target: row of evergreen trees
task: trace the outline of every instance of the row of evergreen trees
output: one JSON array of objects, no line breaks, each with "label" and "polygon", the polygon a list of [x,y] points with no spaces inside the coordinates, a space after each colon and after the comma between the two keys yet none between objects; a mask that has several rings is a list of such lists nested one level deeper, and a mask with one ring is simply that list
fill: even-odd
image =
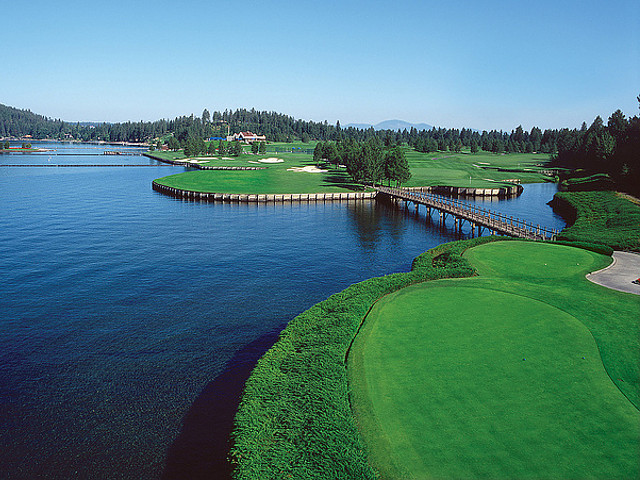
[{"label": "row of evergreen trees", "polygon": [[608,174],[615,183],[617,188],[640,195],[640,116],[634,116],[627,119],[622,111],[618,110],[610,116],[606,125],[601,117],[597,117],[589,127],[584,122],[580,130],[571,130],[565,129],[561,131],[558,140],[557,153],[552,161],[557,165],[575,170],[570,176],[585,176],[602,173]]},{"label": "row of evergreen trees", "polygon": [[396,135],[396,141],[406,141],[419,152],[451,151],[460,152],[465,146],[474,153],[480,150],[496,153],[531,153],[535,152],[548,153],[555,152],[557,139],[559,134],[558,130],[547,130],[543,133],[538,127],[532,128],[530,132],[524,131],[521,125],[510,133],[500,131],[482,132],[466,129],[449,129],[435,128],[425,131],[417,131],[413,128],[408,132],[400,132],[401,136]]}]

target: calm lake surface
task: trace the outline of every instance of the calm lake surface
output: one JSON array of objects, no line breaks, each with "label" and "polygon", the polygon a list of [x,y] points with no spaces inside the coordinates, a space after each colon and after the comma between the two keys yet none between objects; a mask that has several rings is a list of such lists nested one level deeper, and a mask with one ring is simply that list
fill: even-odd
[{"label": "calm lake surface", "polygon": [[[185,170],[181,167],[165,166],[141,156],[105,156],[101,153],[118,147],[62,144],[38,145],[58,149],[44,154],[0,155],[0,478],[15,479],[119,478],[146,479],[169,478],[189,460],[205,462],[212,442],[204,438],[216,423],[189,438],[192,424],[207,425],[207,416],[224,415],[225,397],[210,392],[240,362],[259,354],[292,317],[348,285],[375,276],[409,270],[413,258],[435,245],[456,239],[451,231],[443,231],[420,215],[375,202],[272,205],[244,205],[189,202],[161,195],[150,188],[153,179]],[[565,226],[546,204],[557,190],[554,184],[526,185],[524,194],[515,200],[484,202],[490,208],[554,228]],[[5,167],[1,164],[146,164],[139,167]],[[215,464],[200,468],[215,472]]]}]

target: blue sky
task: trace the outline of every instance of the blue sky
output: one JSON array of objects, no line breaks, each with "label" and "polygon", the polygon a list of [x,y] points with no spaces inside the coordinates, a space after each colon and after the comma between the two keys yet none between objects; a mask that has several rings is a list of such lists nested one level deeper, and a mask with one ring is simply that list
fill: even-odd
[{"label": "blue sky", "polygon": [[0,37],[5,65],[0,76],[0,103],[71,121],[104,121],[151,120],[241,107],[280,112],[307,120],[374,123],[391,118],[448,127],[511,130],[517,126],[549,128],[575,127],[600,115],[605,119],[619,107],[626,115],[637,115],[640,90],[640,9],[636,0],[586,1],[393,1],[248,1],[240,2],[164,1],[56,2],[35,0],[27,2],[5,2]]}]

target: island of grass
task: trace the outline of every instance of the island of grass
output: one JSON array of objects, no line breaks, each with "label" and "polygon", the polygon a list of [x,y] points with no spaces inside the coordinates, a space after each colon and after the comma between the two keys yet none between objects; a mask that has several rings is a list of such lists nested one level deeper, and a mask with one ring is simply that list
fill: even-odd
[{"label": "island of grass", "polygon": [[[252,194],[280,194],[333,193],[363,191],[363,186],[354,182],[344,168],[333,165],[323,165],[318,170],[310,155],[299,153],[270,153],[263,155],[243,154],[237,157],[200,157],[198,165],[218,167],[261,167],[257,170],[195,170],[165,177],[155,180],[157,184],[182,190],[207,193]],[[176,152],[162,152],[168,157]]]},{"label": "island of grass", "polygon": [[385,478],[635,478],[639,475],[640,422],[639,350],[640,298],[591,284],[583,276],[610,263],[608,256],[566,246],[512,241],[490,243],[467,250],[464,257],[478,270],[479,277],[423,283],[400,290],[380,300],[369,313],[349,355],[349,380],[352,390],[352,403],[368,451],[370,464]]}]

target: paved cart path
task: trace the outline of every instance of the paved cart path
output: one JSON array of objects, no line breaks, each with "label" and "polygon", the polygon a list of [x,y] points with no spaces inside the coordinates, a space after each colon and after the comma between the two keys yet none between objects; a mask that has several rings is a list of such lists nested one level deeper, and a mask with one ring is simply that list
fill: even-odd
[{"label": "paved cart path", "polygon": [[627,252],[615,251],[613,254],[613,263],[605,268],[587,275],[587,279],[594,283],[619,291],[640,295],[640,285],[632,283],[635,280],[640,278],[640,254]]}]

